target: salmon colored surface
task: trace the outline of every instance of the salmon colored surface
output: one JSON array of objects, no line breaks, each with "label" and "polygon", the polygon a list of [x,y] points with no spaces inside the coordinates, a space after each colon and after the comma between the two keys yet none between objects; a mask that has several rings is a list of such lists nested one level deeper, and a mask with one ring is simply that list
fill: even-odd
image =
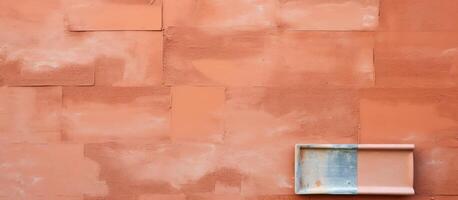
[{"label": "salmon colored surface", "polygon": [[161,30],[162,26],[161,8],[160,3],[152,5],[126,5],[108,4],[101,4],[103,5],[92,4],[76,6],[69,9],[66,16],[67,23],[69,31],[96,31],[137,30]]},{"label": "salmon colored surface", "polygon": [[394,147],[391,149],[386,149],[384,150],[375,148],[367,149],[362,148],[358,153],[357,157],[358,157],[357,171],[358,177],[358,192],[366,194],[376,194],[382,192],[394,194],[413,194],[414,192],[412,188],[414,176],[413,175],[413,159],[414,159],[412,149],[397,149]]},{"label": "salmon colored surface", "polygon": [[[0,0],[0,200],[227,200],[341,199],[424,200],[458,200],[458,10],[458,0],[19,0]],[[374,143],[415,144],[414,159],[414,187],[416,194],[410,197],[382,196],[294,196],[294,145],[299,143],[361,144]],[[364,155],[370,165],[364,167],[368,173],[390,163],[390,158],[376,159],[376,155]],[[361,181],[384,183],[384,174],[372,174],[374,179]]]}]

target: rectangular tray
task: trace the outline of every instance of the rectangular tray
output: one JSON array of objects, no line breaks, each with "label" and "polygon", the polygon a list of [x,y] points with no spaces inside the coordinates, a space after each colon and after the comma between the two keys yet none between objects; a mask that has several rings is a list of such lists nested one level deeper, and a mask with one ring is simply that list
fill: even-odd
[{"label": "rectangular tray", "polygon": [[413,153],[414,145],[410,144],[297,144],[295,154],[295,190],[296,194],[372,194],[398,195],[409,195],[414,194],[413,183]]}]

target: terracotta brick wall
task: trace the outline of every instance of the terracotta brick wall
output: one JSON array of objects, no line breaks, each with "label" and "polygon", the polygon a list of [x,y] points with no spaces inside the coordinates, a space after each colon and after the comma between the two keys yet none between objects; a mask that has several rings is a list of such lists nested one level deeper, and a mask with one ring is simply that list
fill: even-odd
[{"label": "terracotta brick wall", "polygon": [[[167,200],[244,199],[253,200],[314,199],[458,200],[458,0],[93,0],[0,0],[0,200]],[[415,143],[415,196],[406,197],[372,196],[297,196],[293,194],[294,143]]]}]

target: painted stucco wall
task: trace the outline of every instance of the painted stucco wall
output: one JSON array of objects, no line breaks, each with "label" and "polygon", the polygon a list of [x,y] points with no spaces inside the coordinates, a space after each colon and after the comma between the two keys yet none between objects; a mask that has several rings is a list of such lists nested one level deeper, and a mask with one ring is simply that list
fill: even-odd
[{"label": "painted stucco wall", "polygon": [[[458,193],[458,0],[0,0],[0,200],[202,200],[237,200],[241,199],[256,200],[316,199],[457,200]],[[415,196],[405,197],[361,196],[294,196],[294,143],[415,143]]]}]

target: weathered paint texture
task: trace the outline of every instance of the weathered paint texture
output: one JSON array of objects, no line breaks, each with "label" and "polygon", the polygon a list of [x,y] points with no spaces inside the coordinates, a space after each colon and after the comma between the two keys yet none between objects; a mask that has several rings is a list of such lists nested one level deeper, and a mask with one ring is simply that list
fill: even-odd
[{"label": "weathered paint texture", "polygon": [[[217,29],[175,28],[166,29],[165,38],[165,47],[168,51],[164,51],[165,84],[170,85],[180,84],[196,85],[243,86],[271,86],[292,87],[296,86],[309,87],[366,87],[373,86],[374,82],[373,50],[374,46],[373,34],[366,32],[307,32],[287,31],[283,32],[275,31],[230,31]],[[304,77],[308,77],[308,81],[304,81]]]},{"label": "weathered paint texture", "polygon": [[62,105],[62,87],[56,87],[1,87],[0,92],[0,143],[21,142],[56,142],[60,140],[60,125]]},{"label": "weathered paint texture", "polygon": [[277,0],[255,0],[239,1],[203,0],[167,0],[165,6],[164,18],[166,27],[189,27],[243,29],[270,29],[275,27],[279,27],[290,30],[327,30],[331,31],[342,30],[372,30],[376,29],[378,23],[379,7],[379,0],[289,0],[285,1]]},{"label": "weathered paint texture", "polygon": [[310,147],[310,149],[300,147],[299,152],[299,156],[296,167],[296,181],[300,178],[298,185],[296,185],[296,193],[309,194],[357,194],[357,178],[359,174],[357,174],[357,154],[356,145],[345,145],[344,147],[336,145],[330,148],[316,148]]},{"label": "weathered paint texture", "polygon": [[81,198],[85,195],[106,195],[109,190],[105,181],[99,179],[100,168],[98,164],[89,158],[84,156],[84,145],[80,144],[51,144],[47,143],[41,144],[32,144],[28,143],[22,144],[14,144],[3,144],[0,150],[1,167],[0,170],[0,179],[2,186],[0,189],[0,196],[9,199],[35,199],[36,197],[47,198],[55,198],[61,196],[77,197]]},{"label": "weathered paint texture", "polygon": [[88,88],[80,87],[66,87],[63,91],[63,99],[61,125],[62,140],[71,141],[91,142],[130,141],[141,141],[146,142],[145,139],[150,139],[150,142],[166,140],[170,127],[170,116],[169,112],[170,102],[170,90],[166,88],[138,87],[92,87]]},{"label": "weathered paint texture", "polygon": [[[0,145],[0,200],[90,200],[211,199],[217,200],[232,199],[267,200],[290,199],[369,199],[450,200],[458,196],[458,143],[458,94],[457,31],[458,1],[454,0],[22,0],[0,0]],[[415,195],[409,198],[387,197],[363,197],[294,196],[294,145],[298,143],[356,144],[361,143],[415,143]]]}]

